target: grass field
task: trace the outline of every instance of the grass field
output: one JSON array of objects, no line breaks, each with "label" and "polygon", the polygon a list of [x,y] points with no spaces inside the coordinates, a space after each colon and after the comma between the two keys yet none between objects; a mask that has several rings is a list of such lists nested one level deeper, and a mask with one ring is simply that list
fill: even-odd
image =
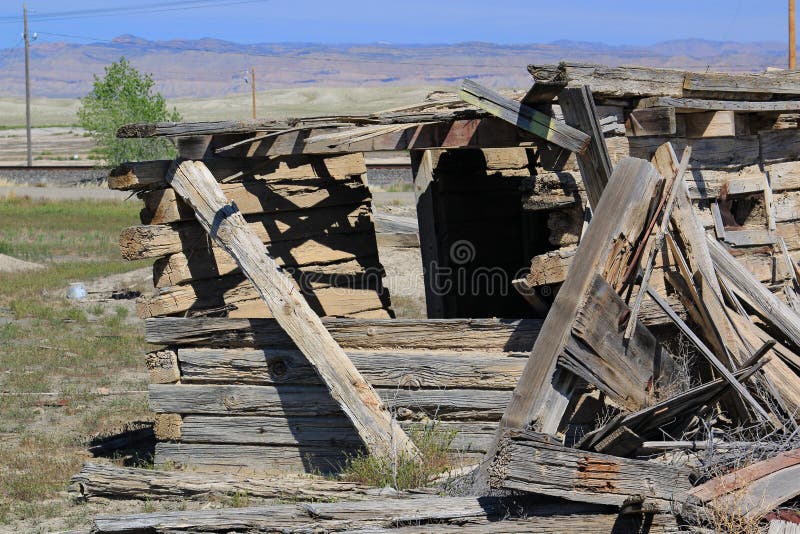
[{"label": "grass field", "polygon": [[121,228],[137,223],[137,203],[79,201],[67,202],[36,202],[24,199],[0,201],[0,253],[44,264],[44,269],[18,273],[0,273],[0,440],[4,446],[0,447],[0,530],[46,531],[48,518],[62,517],[61,528],[86,524],[86,510],[66,499],[67,482],[86,458],[86,443],[95,434],[113,433],[129,421],[148,418],[145,391],[147,379],[142,360],[145,348],[140,323],[132,319],[131,302],[90,299],[79,303],[65,299],[67,285],[71,282],[91,280],[143,267],[121,260],[116,240]]}]

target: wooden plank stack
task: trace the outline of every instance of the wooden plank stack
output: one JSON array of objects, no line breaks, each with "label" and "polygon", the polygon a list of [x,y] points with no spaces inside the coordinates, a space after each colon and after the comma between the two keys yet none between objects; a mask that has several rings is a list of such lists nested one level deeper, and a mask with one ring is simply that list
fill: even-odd
[{"label": "wooden plank stack", "polygon": [[[265,498],[338,499],[329,503],[286,503],[243,508],[98,517],[96,532],[148,531],[511,532],[629,531],[677,532],[686,527],[715,527],[714,518],[756,521],[800,492],[797,479],[800,396],[799,234],[800,201],[800,78],[796,73],[733,75],[563,64],[529,67],[536,83],[526,95],[513,100],[466,80],[460,94],[470,107],[442,95],[418,106],[377,115],[244,124],[133,125],[120,131],[124,136],[183,135],[182,155],[205,162],[228,200],[217,214],[239,211],[247,218],[238,231],[255,235],[300,284],[304,272],[319,275],[306,295],[332,339],[405,430],[432,423],[455,431],[452,466],[475,468],[431,492],[473,493],[471,497],[394,494],[329,480],[317,487],[296,482],[297,473],[333,472],[364,444],[316,364],[328,354],[310,355],[294,326],[285,332],[267,312],[228,256],[193,221],[195,213],[168,188],[172,162],[134,163],[112,174],[111,186],[139,192],[145,202],[142,226],[126,230],[121,244],[127,258],[159,257],[155,272],[163,294],[142,304],[148,342],[161,346],[146,357],[151,374],[150,403],[156,415],[156,461],[218,474],[152,472],[88,466],[73,480],[81,497],[219,496],[227,487]],[[411,150],[429,314],[434,316],[503,311],[503,301],[476,294],[462,301],[434,292],[433,266],[450,255],[458,242],[477,243],[471,268],[488,267],[494,255],[511,272],[515,256],[534,255],[529,272],[512,282],[520,293],[507,310],[529,305],[523,319],[393,319],[380,282],[365,275],[380,266],[361,155],[344,153],[385,149]],[[356,284],[339,294],[341,276]],[[502,233],[496,220],[520,227]],[[734,510],[738,498],[749,506],[745,514]],[[294,478],[266,483],[290,472]]]}]

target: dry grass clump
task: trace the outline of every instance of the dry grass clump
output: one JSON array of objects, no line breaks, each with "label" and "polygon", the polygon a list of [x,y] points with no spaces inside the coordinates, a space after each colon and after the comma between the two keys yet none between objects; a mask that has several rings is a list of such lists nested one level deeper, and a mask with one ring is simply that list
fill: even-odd
[{"label": "dry grass clump", "polygon": [[417,457],[401,452],[384,456],[361,454],[351,456],[344,465],[341,477],[346,480],[376,487],[391,487],[398,491],[428,486],[434,478],[450,469],[450,459],[449,450],[458,431],[443,429],[437,422],[420,425],[410,430],[409,435],[421,454]]}]

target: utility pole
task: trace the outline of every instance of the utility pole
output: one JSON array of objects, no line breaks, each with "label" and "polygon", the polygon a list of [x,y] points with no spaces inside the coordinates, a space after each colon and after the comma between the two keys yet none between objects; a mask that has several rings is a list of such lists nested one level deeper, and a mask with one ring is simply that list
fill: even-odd
[{"label": "utility pole", "polygon": [[789,58],[789,69],[796,69],[796,25],[795,4],[795,0],[789,0],[789,48],[788,52]]},{"label": "utility pole", "polygon": [[31,98],[30,85],[29,52],[29,35],[28,28],[27,9],[25,4],[23,4],[23,17],[24,29],[23,36],[24,40],[25,58],[26,109],[27,151],[27,163],[28,167],[32,167],[32,150],[31,127],[31,115],[30,102]]},{"label": "utility pole", "polygon": [[251,74],[250,78],[252,91],[252,118],[256,120],[256,89],[255,72],[255,68],[251,66]]}]

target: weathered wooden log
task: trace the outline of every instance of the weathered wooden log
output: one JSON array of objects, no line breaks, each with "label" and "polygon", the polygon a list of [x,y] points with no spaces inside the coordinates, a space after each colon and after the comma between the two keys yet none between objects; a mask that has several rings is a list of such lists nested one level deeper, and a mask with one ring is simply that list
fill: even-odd
[{"label": "weathered wooden log", "polygon": [[[217,180],[231,179],[232,177],[271,181],[316,178],[344,179],[354,176],[366,174],[366,166],[362,153],[324,156],[290,156],[274,158],[235,160],[221,158],[203,160]],[[129,190],[159,189],[168,187],[166,177],[173,160],[158,160],[154,161],[124,163],[110,172],[108,180],[110,189]]]},{"label": "weathered wooden log", "polygon": [[[238,275],[231,275],[226,277],[195,282],[163,289],[156,296],[143,298],[137,301],[137,312],[141,318],[179,314],[223,307],[234,308],[228,312],[228,317],[262,318],[272,318],[272,313],[262,301],[248,280]],[[308,302],[314,312],[321,316],[351,316],[360,312],[389,308],[388,295],[379,288],[335,287],[325,283],[306,284],[301,277],[299,291]]]},{"label": "weathered wooden log", "polygon": [[489,471],[491,487],[555,496],[574,501],[620,506],[636,498],[651,510],[670,511],[673,502],[683,502],[691,488],[688,470],[679,466],[653,463],[572,449],[555,444],[545,435],[525,432],[511,431],[504,435]]},{"label": "weathered wooden log", "polygon": [[[468,389],[513,389],[525,364],[528,353],[477,352],[385,350],[379,351],[348,349],[347,354],[362,374],[375,387],[412,387]],[[300,351],[283,349],[235,349],[179,348],[174,369],[180,368],[180,382],[185,383],[236,383],[269,385],[287,383],[320,385],[319,379]]]},{"label": "weathered wooden log", "polygon": [[[150,409],[158,413],[237,415],[260,415],[280,417],[308,417],[341,415],[341,410],[330,396],[325,387],[287,384],[275,386],[229,385],[151,384],[149,388]],[[438,419],[452,421],[497,421],[512,393],[506,390],[420,390],[385,388],[376,390],[389,410],[401,410],[400,417],[407,419]]]},{"label": "weathered wooden log", "polygon": [[[317,250],[321,246],[341,251],[362,250],[364,255],[374,254],[376,247],[374,240],[363,234],[375,233],[369,206],[348,206],[249,216],[248,228],[255,233],[260,240],[274,250],[273,255],[277,257],[291,254],[295,249],[304,245],[310,250]],[[123,258],[130,260],[154,258],[184,251],[208,248],[210,241],[197,223],[182,222],[171,225],[140,225],[126,228],[120,236],[120,246]],[[346,255],[341,252],[326,261],[333,261],[354,257],[352,253]],[[321,256],[317,262],[323,263],[328,256]],[[360,249],[356,248],[358,241],[365,243]]]},{"label": "weathered wooden log", "polygon": [[[484,350],[504,352],[530,351],[540,330],[542,321],[537,319],[514,320],[494,319],[456,319],[422,320],[408,319],[378,320],[340,319],[328,318],[322,320],[325,327],[342,347],[368,349],[400,347],[404,350],[427,349],[460,350]],[[274,320],[262,319],[172,318],[160,318],[145,320],[145,341],[155,344],[200,346],[209,348],[218,347],[246,347],[293,348],[294,344]]]},{"label": "weathered wooden log", "polygon": [[445,497],[426,495],[406,498],[378,498],[368,501],[325,503],[306,503],[273,505],[247,508],[107,516],[94,518],[93,531],[98,533],[147,532],[227,532],[234,530],[278,533],[307,531],[312,532],[397,532],[405,534],[412,532],[444,532],[458,530],[466,524],[472,533],[512,532],[503,528],[503,519],[525,517],[511,523],[514,532],[542,532],[555,525],[555,532],[566,532],[556,520],[565,517],[572,517],[565,526],[590,525],[593,519],[602,517],[602,524],[610,523],[616,526],[654,524],[654,532],[672,531],[672,524],[660,514],[640,520],[629,521],[614,514],[610,510],[576,503],[542,504],[531,503],[518,499],[504,499],[496,497]]},{"label": "weathered wooden log", "polygon": [[372,498],[367,488],[354,483],[313,476],[249,477],[230,475],[200,474],[190,472],[118,467],[113,465],[86,463],[81,471],[70,478],[70,494],[82,499],[105,498],[147,500],[205,500],[229,497],[238,493],[258,499],[305,500],[325,500],[340,499],[355,500]]},{"label": "weathered wooden log", "polygon": [[243,216],[224,196],[213,176],[201,162],[183,162],[167,181],[193,209],[197,219],[212,239],[235,259],[243,274],[250,280],[276,320],[303,353],[322,379],[330,395],[341,409],[350,419],[367,448],[374,454],[386,454],[398,450],[414,456],[418,451],[413,443],[390,415],[373,389],[363,378],[302,296],[298,295],[294,285],[270,256],[264,253],[260,238],[250,230]]},{"label": "weathered wooden log", "polygon": [[712,100],[693,98],[679,98],[664,96],[656,96],[640,99],[636,108],[673,107],[677,113],[694,113],[710,111],[730,111],[740,113],[766,113],[777,112],[800,111],[800,101],[791,100],[768,102],[752,101]]}]

